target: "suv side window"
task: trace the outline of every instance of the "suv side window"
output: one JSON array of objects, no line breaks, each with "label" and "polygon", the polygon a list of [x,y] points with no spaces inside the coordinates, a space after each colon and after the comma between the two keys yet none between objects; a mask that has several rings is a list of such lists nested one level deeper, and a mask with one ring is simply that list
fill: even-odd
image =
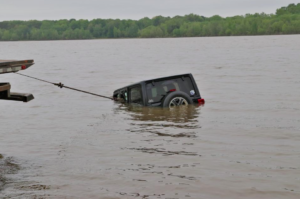
[{"label": "suv side window", "polygon": [[129,98],[130,96],[130,102],[133,103],[143,104],[142,92],[141,87],[142,86],[136,86],[132,88],[131,87],[129,91],[130,95]]}]

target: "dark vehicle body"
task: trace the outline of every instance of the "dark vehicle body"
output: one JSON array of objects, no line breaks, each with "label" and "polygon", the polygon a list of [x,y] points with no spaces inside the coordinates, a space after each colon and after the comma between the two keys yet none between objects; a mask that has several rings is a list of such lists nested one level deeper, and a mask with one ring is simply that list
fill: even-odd
[{"label": "dark vehicle body", "polygon": [[193,103],[204,104],[204,99],[202,99],[196,83],[194,79],[192,74],[188,73],[189,74],[184,74],[154,79],[143,81],[115,90],[113,94],[114,99],[128,103],[135,103],[143,106],[164,107],[168,107],[181,105],[185,105]]},{"label": "dark vehicle body", "polygon": [[[0,74],[8,73],[12,73],[17,72],[21,70],[24,70],[28,68],[34,64],[34,61],[32,60],[0,60]],[[10,83],[0,83],[0,100],[7,100],[20,101],[27,102],[33,99],[34,99],[33,95],[29,93],[15,93],[10,91],[11,87]]]}]

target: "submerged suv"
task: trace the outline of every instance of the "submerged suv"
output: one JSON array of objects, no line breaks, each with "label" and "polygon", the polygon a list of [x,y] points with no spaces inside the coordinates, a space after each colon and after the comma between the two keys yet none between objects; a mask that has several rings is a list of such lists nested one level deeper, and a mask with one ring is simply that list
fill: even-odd
[{"label": "submerged suv", "polygon": [[194,103],[203,104],[206,102],[202,99],[196,83],[192,75],[193,74],[182,74],[178,75],[160,78],[143,81],[124,87],[114,91],[113,96],[115,100],[122,101],[129,103],[134,103],[139,104],[144,106],[165,107],[171,107],[190,104]]}]

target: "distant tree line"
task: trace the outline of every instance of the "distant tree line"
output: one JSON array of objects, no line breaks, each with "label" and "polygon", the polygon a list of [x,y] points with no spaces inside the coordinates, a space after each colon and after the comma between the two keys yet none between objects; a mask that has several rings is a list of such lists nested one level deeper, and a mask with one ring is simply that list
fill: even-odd
[{"label": "distant tree line", "polygon": [[236,16],[223,18],[217,15],[208,18],[193,14],[182,16],[169,17],[157,16],[151,19],[147,17],[137,20],[104,19],[84,20],[49,20],[39,21],[35,20],[25,21],[6,21],[0,22],[0,41],[6,41],[29,40],[58,40],[81,39],[114,38],[142,38],[185,37],[218,36],[256,35],[292,34],[300,34],[300,3],[296,4],[293,4],[277,9],[276,14],[264,14],[266,13],[247,14],[243,16]]}]

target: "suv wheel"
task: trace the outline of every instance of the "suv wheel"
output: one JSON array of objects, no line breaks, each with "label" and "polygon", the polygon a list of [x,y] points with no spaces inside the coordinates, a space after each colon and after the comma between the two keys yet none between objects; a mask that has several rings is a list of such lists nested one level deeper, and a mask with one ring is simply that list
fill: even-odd
[{"label": "suv wheel", "polygon": [[169,93],[165,98],[162,104],[163,107],[167,107],[171,108],[177,106],[185,106],[189,104],[192,104],[192,100],[191,99],[186,93],[179,91],[175,91],[170,93]]}]

